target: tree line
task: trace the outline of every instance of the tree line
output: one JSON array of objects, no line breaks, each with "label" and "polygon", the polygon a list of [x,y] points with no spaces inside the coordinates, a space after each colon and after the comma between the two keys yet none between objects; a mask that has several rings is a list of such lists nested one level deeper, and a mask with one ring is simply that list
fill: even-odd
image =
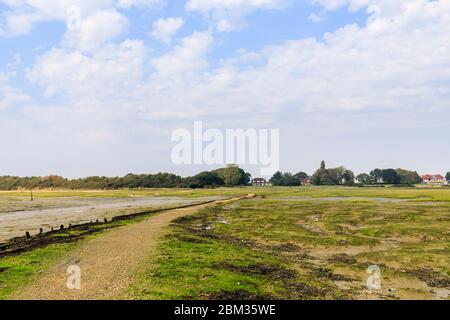
[{"label": "tree line", "polygon": [[249,185],[251,179],[251,175],[233,164],[228,167],[208,172],[203,172],[195,176],[186,178],[170,173],[146,174],[129,174],[123,177],[100,177],[96,176],[78,179],[69,179],[55,175],[43,177],[28,177],[0,176],[0,190],[8,191],[24,189],[72,189],[91,190],[95,189],[102,190],[111,190],[127,188],[201,188],[219,186],[244,186]]},{"label": "tree line", "polygon": [[[381,185],[385,184],[398,185],[412,185],[422,183],[423,181],[420,175],[415,171],[411,171],[399,168],[400,169],[375,169],[368,173],[364,173],[357,175],[352,171],[343,167],[331,168],[327,168],[325,161],[322,161],[320,166],[310,178],[306,173],[302,172],[294,175],[287,173],[277,172],[269,181],[275,186],[296,186],[305,184],[305,181],[309,180],[312,185],[344,185],[351,186],[356,184],[363,185]],[[448,172],[446,176],[446,180],[450,180],[450,172]]]},{"label": "tree line", "polygon": [[[135,189],[140,188],[201,188],[225,186],[248,186],[251,182],[251,175],[235,165],[230,165],[225,168],[203,172],[191,177],[183,177],[170,173],[144,174],[131,174],[121,177],[100,177],[96,176],[78,179],[68,179],[60,176],[32,177],[0,176],[0,190],[7,191],[25,189],[52,189],[111,190],[129,188]],[[297,186],[304,185],[306,181],[314,185],[344,185],[351,186],[356,184],[365,185],[380,185],[384,184],[401,185],[414,185],[422,182],[420,175],[415,171],[410,171],[403,169],[375,169],[370,172],[357,175],[344,167],[328,168],[323,160],[320,166],[311,177],[305,171],[294,174],[287,172],[276,172],[270,180],[273,186]],[[450,171],[445,178],[450,181]]]}]

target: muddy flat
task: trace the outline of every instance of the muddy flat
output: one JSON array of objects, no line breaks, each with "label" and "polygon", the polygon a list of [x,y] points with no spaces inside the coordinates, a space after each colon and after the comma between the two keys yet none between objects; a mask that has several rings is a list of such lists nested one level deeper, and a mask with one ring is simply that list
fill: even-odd
[{"label": "muddy flat", "polygon": [[105,218],[110,219],[116,216],[124,215],[135,212],[137,210],[151,210],[161,208],[175,207],[203,202],[209,200],[215,200],[219,198],[187,199],[172,197],[149,197],[145,198],[122,198],[79,200],[74,200],[66,201],[65,206],[53,208],[26,210],[22,211],[4,212],[0,212],[0,243],[14,237],[23,236],[27,231],[34,235],[38,234],[41,227],[45,232],[53,228],[57,229],[61,225],[67,226],[70,224],[75,225],[97,220],[103,221]]}]

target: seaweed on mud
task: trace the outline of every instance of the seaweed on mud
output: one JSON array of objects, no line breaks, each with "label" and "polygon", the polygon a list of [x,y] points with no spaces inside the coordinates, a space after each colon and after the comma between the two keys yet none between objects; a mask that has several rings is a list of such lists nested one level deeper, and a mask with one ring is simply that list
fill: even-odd
[{"label": "seaweed on mud", "polygon": [[0,267],[0,273],[8,272],[7,271],[11,268],[5,267]]},{"label": "seaweed on mud", "polygon": [[[202,214],[178,219],[172,222],[176,225],[184,232],[188,234],[187,236],[180,234],[176,237],[181,240],[186,239],[211,239],[225,242],[258,251],[278,256],[295,253],[299,254],[299,258],[312,258],[306,253],[299,246],[290,243],[273,245],[264,245],[254,240],[244,239],[235,236],[216,233],[213,229],[205,228],[212,225],[210,221],[222,213],[217,211],[212,217],[207,211]],[[288,269],[282,266],[275,265],[257,264],[245,266],[238,266],[227,263],[222,264],[216,264],[212,267],[250,275],[257,275],[265,277],[272,281],[279,281],[283,284],[284,297],[291,299],[309,299],[322,298],[326,297],[327,293],[325,289],[320,288],[300,282],[296,271]],[[237,300],[270,300],[275,298],[272,296],[263,296],[243,290],[233,291],[222,291],[224,290],[207,295],[207,298],[217,300],[224,300],[228,299]],[[335,279],[343,280],[343,276],[334,275]]]},{"label": "seaweed on mud", "polygon": [[[20,237],[12,239],[8,242],[1,245],[0,248],[0,258],[2,257],[15,255],[36,249],[46,247],[53,244],[73,243],[83,239],[90,235],[100,232],[106,229],[112,229],[117,227],[120,225],[113,225],[112,222],[100,222],[92,223],[93,222],[69,227],[69,228],[57,230],[35,236],[30,238],[24,237]],[[130,217],[131,220],[134,217]]]},{"label": "seaweed on mud", "polygon": [[187,236],[179,235],[175,237],[177,238],[176,239],[183,242],[199,244],[211,244],[212,242],[202,238],[197,237],[193,237]]},{"label": "seaweed on mud", "polygon": [[239,272],[244,274],[261,275],[269,278],[272,280],[290,281],[296,278],[297,274],[294,270],[290,270],[276,265],[271,265],[257,264],[245,266],[238,266],[230,264],[224,263],[226,264],[218,264],[213,267],[215,268],[219,268],[235,272]]},{"label": "seaweed on mud", "polygon": [[231,291],[221,290],[222,291],[215,292],[207,295],[208,299],[213,300],[237,300],[241,301],[250,300],[258,300],[260,301],[275,300],[275,297],[265,294],[260,294],[254,293],[244,290]]},{"label": "seaweed on mud", "polygon": [[408,270],[406,271],[407,273],[416,277],[425,282],[428,286],[436,288],[445,288],[450,289],[450,277],[446,276],[443,275],[431,269],[425,268],[420,268],[422,269],[412,270]]},{"label": "seaweed on mud", "polygon": [[101,230],[96,229],[92,229],[83,227],[78,229],[81,232],[77,234],[69,234],[63,233],[59,231],[52,232],[27,239],[26,237],[20,238],[16,238],[5,244],[3,244],[0,250],[0,258],[8,256],[18,255],[18,254],[36,249],[45,247],[52,244],[71,243],[78,241],[85,238],[87,236],[100,231]]},{"label": "seaweed on mud", "polygon": [[198,219],[197,217],[193,216],[182,216],[184,217],[180,217],[172,221],[171,224],[178,225],[185,225],[194,221]]},{"label": "seaweed on mud", "polygon": [[243,239],[238,237],[223,235],[219,235],[218,238],[219,239],[229,243],[241,246],[244,246],[252,248],[256,248],[258,247],[258,243],[257,242],[253,240]]},{"label": "seaweed on mud", "polygon": [[297,282],[293,282],[285,285],[286,288],[289,289],[290,298],[293,299],[304,299],[321,298],[325,298],[326,294],[326,291],[320,288],[315,287],[302,283]]},{"label": "seaweed on mud", "polygon": [[[239,266],[228,264],[221,264],[213,266],[215,267],[236,272],[240,272],[244,274],[260,275],[268,278],[272,281],[281,281],[289,299],[311,299],[325,296],[326,295],[324,290],[304,283],[299,282],[297,272],[294,270],[289,269],[276,265],[270,265],[258,264],[246,266]],[[256,298],[253,296],[249,298]]]},{"label": "seaweed on mud", "polygon": [[209,230],[204,230],[206,229],[202,228],[184,227],[183,229],[189,234],[208,239],[217,239],[220,237]]},{"label": "seaweed on mud", "polygon": [[332,281],[348,281],[346,282],[354,281],[355,279],[342,275],[333,273],[330,269],[324,268],[316,268],[312,270],[312,273],[315,277],[324,279],[328,279]]},{"label": "seaweed on mud", "polygon": [[210,230],[206,227],[211,226],[206,223],[201,225],[198,227],[193,227],[189,225],[182,225],[183,230],[191,234],[209,239],[220,240],[227,242],[227,243],[250,247],[254,247],[258,246],[257,241],[242,239],[237,237],[221,234],[215,233],[212,227]]},{"label": "seaweed on mud", "polygon": [[340,263],[352,265],[354,265],[358,263],[355,257],[347,255],[348,254],[336,254],[338,255],[334,255],[328,259],[329,262]]},{"label": "seaweed on mud", "polygon": [[295,252],[300,250],[301,248],[298,246],[294,244],[290,243],[287,243],[278,245],[272,247],[274,251],[291,252]]}]

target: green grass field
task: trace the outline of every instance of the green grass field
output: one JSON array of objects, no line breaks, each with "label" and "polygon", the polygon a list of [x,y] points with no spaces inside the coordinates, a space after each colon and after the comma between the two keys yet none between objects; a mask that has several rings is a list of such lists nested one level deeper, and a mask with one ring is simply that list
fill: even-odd
[{"label": "green grass field", "polygon": [[[307,187],[303,188],[223,188],[207,190],[133,190],[84,192],[80,191],[36,192],[34,196],[55,201],[62,197],[127,197],[131,194],[135,196],[178,196],[191,198],[216,195],[235,195],[255,193],[257,197],[253,199],[202,210],[193,216],[175,221],[170,227],[170,233],[160,244],[156,261],[149,261],[130,289],[131,294],[138,299],[393,299],[447,299],[450,292],[450,189],[392,188],[355,188]],[[52,246],[16,256],[0,259],[0,298],[5,298],[80,243]],[[367,270],[372,264],[381,268],[382,286],[380,290],[367,289],[366,282],[368,277]],[[20,193],[0,193],[0,204],[8,203],[8,198],[26,196]]]},{"label": "green grass field", "polygon": [[[236,195],[244,193],[254,193],[268,197],[284,197],[288,196],[313,197],[365,197],[407,199],[422,201],[426,200],[435,201],[450,201],[450,188],[436,188],[426,187],[408,188],[386,187],[366,187],[362,188],[354,187],[295,187],[291,188],[285,187],[259,188],[247,187],[238,187],[234,188],[196,189],[143,189],[115,190],[105,191],[101,190],[87,191],[73,190],[59,191],[52,190],[46,191],[33,191],[35,199],[48,198],[59,199],[57,198],[70,197],[92,198],[101,197],[126,197],[135,196],[139,197],[150,196],[174,196],[190,198],[221,195]],[[0,200],[11,198],[30,200],[30,191],[14,191],[12,192],[0,192]]]}]

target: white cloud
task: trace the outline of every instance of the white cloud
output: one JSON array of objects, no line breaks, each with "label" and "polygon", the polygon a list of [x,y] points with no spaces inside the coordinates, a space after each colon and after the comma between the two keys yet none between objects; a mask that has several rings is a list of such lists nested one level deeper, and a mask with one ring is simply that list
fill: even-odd
[{"label": "white cloud", "polygon": [[8,83],[11,76],[10,74],[0,73],[0,110],[13,107],[16,105],[25,103],[30,101],[30,97],[18,89],[13,87]]},{"label": "white cloud", "polygon": [[166,1],[164,0],[118,0],[117,3],[118,7],[129,8],[134,6],[140,8],[144,7],[148,7],[159,6],[164,5]]},{"label": "white cloud", "polygon": [[[56,49],[41,58],[29,75],[49,92],[61,90],[74,99],[98,97],[99,108],[114,108],[119,102],[126,101],[126,108],[143,118],[158,116],[170,118],[180,116],[194,117],[223,114],[222,115],[279,113],[287,109],[302,112],[323,112],[349,110],[421,110],[429,108],[448,108],[450,72],[450,39],[445,35],[450,34],[450,3],[446,1],[427,2],[420,0],[413,0],[396,16],[378,16],[366,27],[350,25],[328,34],[321,40],[311,38],[289,41],[257,52],[244,54],[245,63],[233,59],[219,67],[211,67],[207,55],[213,44],[213,38],[210,32],[197,32],[183,39],[168,53],[148,59],[144,45],[139,42],[130,47],[110,45],[92,56]],[[255,66],[249,65],[248,57],[256,57]],[[142,73],[152,67],[154,71],[147,76]]]},{"label": "white cloud", "polygon": [[161,18],[154,22],[152,36],[157,39],[167,44],[170,44],[174,35],[175,35],[184,24],[184,19],[180,17],[176,18],[175,17],[165,18]]},{"label": "white cloud", "polygon": [[243,23],[242,19],[247,15],[257,10],[271,10],[283,8],[290,2],[286,0],[211,0],[189,0],[186,4],[186,9],[189,11],[195,11],[210,15],[209,16],[216,25],[217,31],[224,32],[241,29]]},{"label": "white cloud", "polygon": [[9,9],[3,13],[3,23],[0,16],[0,35],[6,35],[13,36],[27,34],[33,28],[34,24],[44,21],[67,21],[70,17],[69,9],[74,7],[78,8],[81,13],[81,19],[88,19],[99,11],[105,10],[124,9],[128,9],[132,7],[149,7],[158,6],[164,4],[165,0],[68,0],[0,0],[0,3],[7,5]]},{"label": "white cloud", "polygon": [[216,0],[189,0],[186,5],[188,10],[196,10],[200,11],[207,12],[215,10],[230,10],[248,8],[252,8],[259,9],[257,8],[266,9],[271,9],[279,6],[284,2],[280,0]]},{"label": "white cloud", "polygon": [[[392,15],[401,14],[407,5],[418,1],[416,0],[394,0],[396,1],[388,0],[309,0],[310,2],[315,3],[322,5],[325,9],[330,10],[335,10],[342,7],[347,6],[351,11],[355,11],[359,10],[363,8],[372,7],[376,7],[382,10],[383,14],[388,15]],[[430,1],[428,0],[419,0],[423,4]]]},{"label": "white cloud", "polygon": [[118,45],[112,44],[103,47],[97,50],[91,55],[84,54],[80,52],[61,49],[53,49],[39,58],[37,63],[30,71],[28,75],[30,80],[44,88],[47,93],[52,94],[62,92],[75,101],[99,99],[107,104],[111,101],[115,101],[117,97],[126,93],[130,87],[136,88],[142,80],[143,64],[147,56],[146,49],[141,41],[127,40]]},{"label": "white cloud", "polygon": [[[412,0],[398,12],[380,10],[367,26],[349,25],[325,35],[323,39],[308,38],[283,42],[252,53],[244,51],[220,65],[211,63],[207,57],[215,42],[211,32],[197,32],[181,40],[167,53],[157,56],[150,56],[149,49],[140,41],[127,40],[117,44],[106,42],[89,54],[70,47],[53,49],[41,56],[29,74],[29,78],[49,95],[58,93],[67,98],[58,106],[37,106],[26,109],[25,121],[37,122],[41,125],[37,130],[46,142],[60,139],[61,150],[89,144],[86,140],[108,144],[117,151],[100,152],[92,149],[106,163],[112,158],[120,158],[123,149],[135,143],[134,151],[158,143],[154,131],[160,132],[179,119],[211,121],[221,127],[252,126],[264,124],[292,125],[292,138],[311,134],[313,128],[322,126],[315,143],[325,136],[335,139],[336,133],[351,127],[375,130],[381,126],[380,121],[394,128],[425,126],[441,129],[447,128],[450,115],[450,37],[450,2],[441,0],[430,2]],[[374,155],[382,153],[383,144]],[[150,159],[153,154],[150,150],[146,155]]]},{"label": "white cloud", "polygon": [[153,60],[153,64],[159,75],[178,78],[183,77],[190,77],[208,66],[208,63],[206,55],[210,48],[213,42],[213,38],[209,32],[195,32],[194,34],[181,40],[181,43],[170,52],[158,58]]},{"label": "white cloud", "polygon": [[0,87],[0,109],[4,109],[12,107],[18,104],[21,104],[29,102],[31,100],[29,96],[21,92],[21,91],[11,87]]},{"label": "white cloud", "polygon": [[42,20],[65,20],[67,16],[67,9],[71,7],[75,6],[80,8],[84,16],[88,16],[99,10],[111,8],[115,5],[115,0],[98,0],[94,1],[88,0],[54,0],[50,1],[44,0],[18,0],[14,1],[8,0],[0,0],[2,2],[10,7],[9,13],[18,13],[24,11],[30,12],[37,15]]},{"label": "white cloud", "polygon": [[[304,110],[329,110],[400,109],[419,110],[423,108],[448,108],[447,100],[450,96],[448,84],[450,80],[450,39],[444,35],[450,33],[450,3],[446,1],[429,2],[418,0],[409,2],[404,11],[393,18],[377,17],[369,26],[362,28],[352,25],[326,35],[323,43],[313,39],[292,41],[265,50],[267,62],[263,68],[238,74],[239,78],[249,84],[244,92],[252,92],[256,95],[257,91],[269,93],[272,98],[272,105],[285,106],[296,105]],[[251,85],[252,81],[259,86]]]},{"label": "white cloud", "polygon": [[14,36],[26,34],[31,30],[34,23],[40,19],[38,15],[32,14],[15,14],[7,13],[4,17],[5,21],[2,33],[4,35],[9,35]]},{"label": "white cloud", "polygon": [[96,49],[103,44],[121,35],[127,28],[129,23],[126,17],[114,10],[101,10],[82,20],[79,29],[68,30],[64,40],[65,44],[78,48],[82,51],[91,51]]},{"label": "white cloud", "polygon": [[324,12],[319,12],[321,13],[311,13],[308,17],[309,20],[315,23],[319,23],[323,21],[325,19],[325,15]]}]

